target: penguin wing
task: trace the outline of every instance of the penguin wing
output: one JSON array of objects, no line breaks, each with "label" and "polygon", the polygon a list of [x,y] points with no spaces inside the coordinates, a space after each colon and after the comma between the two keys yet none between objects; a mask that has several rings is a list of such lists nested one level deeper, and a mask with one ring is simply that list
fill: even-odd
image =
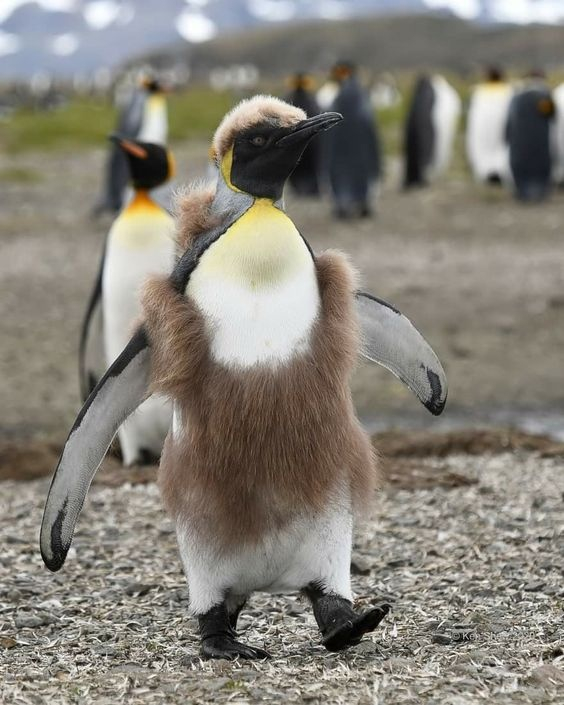
[{"label": "penguin wing", "polygon": [[40,539],[41,554],[46,565],[51,571],[57,571],[62,567],[71,543],[76,522],[92,480],[105,455],[112,440],[120,425],[147,397],[150,377],[150,352],[148,339],[145,330],[141,327],[90,394],[78,415],[68,437],[51,483],[44,511]]},{"label": "penguin wing", "polygon": [[409,388],[432,414],[440,415],[444,408],[447,396],[447,382],[445,373],[439,360],[431,347],[409,320],[389,304],[366,293],[358,292],[355,297],[361,332],[361,354],[364,358],[381,365],[389,370]]},{"label": "penguin wing", "polygon": [[102,376],[106,367],[103,344],[103,321],[102,298],[102,283],[106,250],[105,242],[102,254],[100,264],[93,290],[91,294],[82,324],[79,348],[79,378],[81,399],[84,403]]}]

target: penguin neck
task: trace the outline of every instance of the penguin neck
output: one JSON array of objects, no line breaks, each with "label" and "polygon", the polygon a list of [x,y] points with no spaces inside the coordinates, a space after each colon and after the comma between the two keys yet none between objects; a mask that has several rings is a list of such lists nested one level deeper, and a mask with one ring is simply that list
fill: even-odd
[{"label": "penguin neck", "polygon": [[126,209],[131,212],[142,210],[151,209],[149,210],[159,209],[159,207],[151,197],[147,189],[135,189],[131,200]]},{"label": "penguin neck", "polygon": [[234,188],[226,182],[223,173],[219,170],[216,192],[212,205],[212,212],[224,219],[236,218],[259,201],[263,203],[267,201],[274,207],[284,212],[284,201],[283,196],[276,200],[261,198]]}]

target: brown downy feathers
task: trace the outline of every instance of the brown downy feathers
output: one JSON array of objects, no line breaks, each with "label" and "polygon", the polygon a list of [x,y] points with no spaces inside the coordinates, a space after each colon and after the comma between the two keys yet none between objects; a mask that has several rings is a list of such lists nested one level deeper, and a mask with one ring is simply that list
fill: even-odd
[{"label": "brown downy feathers", "polygon": [[333,499],[350,494],[355,510],[369,502],[377,477],[371,444],[355,416],[348,382],[357,356],[358,336],[354,305],[354,276],[345,258],[337,252],[326,252],[315,259],[322,308],[312,331],[310,351],[275,369],[260,365],[241,371],[218,364],[210,357],[210,343],[206,324],[194,303],[173,288],[167,279],[154,277],[145,288],[143,300],[147,329],[152,342],[153,390],[173,397],[181,431],[167,438],[161,462],[160,483],[165,504],[176,518],[188,517],[207,529],[222,547],[254,541],[297,517],[324,511]]}]

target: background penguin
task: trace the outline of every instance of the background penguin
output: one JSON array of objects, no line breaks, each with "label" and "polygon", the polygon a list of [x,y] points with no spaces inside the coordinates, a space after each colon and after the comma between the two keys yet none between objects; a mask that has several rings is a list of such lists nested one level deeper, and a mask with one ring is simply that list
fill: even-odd
[{"label": "background penguin", "polygon": [[564,185],[564,82],[554,89],[552,93],[555,109],[555,114],[553,124],[552,137],[553,159],[553,180],[561,189]]},{"label": "background penguin", "polygon": [[423,75],[417,79],[406,123],[404,140],[405,164],[404,187],[425,186],[445,172],[450,164],[454,139],[461,110],[461,100],[452,86],[440,74],[430,77]]},{"label": "background penguin", "polygon": [[174,399],[174,421],[163,452],[159,474],[163,499],[174,520],[189,587],[190,609],[199,621],[202,655],[211,658],[265,658],[266,651],[238,642],[235,630],[239,612],[253,590],[276,592],[302,590],[310,600],[326,648],[334,652],[356,644],[382,620],[390,606],[381,603],[362,613],[353,610],[350,574],[353,518],[370,496],[377,476],[370,441],[354,415],[348,381],[358,353],[389,368],[404,381],[434,414],[441,413],[446,400],[446,377],[435,354],[407,319],[387,303],[356,291],[354,274],[343,255],[331,251],[315,255],[282,208],[282,187],[310,139],[339,122],[339,114],[328,113],[307,119],[304,112],[272,97],[258,96],[242,103],[226,116],[214,136],[214,151],[219,170],[217,186],[190,194],[184,204],[178,243],[186,248],[169,277],[153,277],[144,290],[144,322],[87,401],[71,431],[50,488],[41,533],[41,556],[52,571],[62,567],[87,489],[119,424],[153,389]]},{"label": "background penguin", "polygon": [[468,160],[475,180],[479,182],[500,183],[510,179],[509,160],[509,153],[506,137],[506,130],[509,107],[513,92],[511,85],[505,81],[502,73],[499,69],[492,67],[487,71],[487,80],[473,87],[469,105],[466,132],[466,148]]},{"label": "background penguin", "polygon": [[[165,146],[168,138],[168,119],[166,99],[164,86],[154,78],[143,77],[138,88],[134,90],[127,104],[119,115],[116,129],[116,133],[124,137]],[[104,193],[94,209],[94,215],[99,215],[105,211],[116,213],[122,208],[126,198],[126,189],[129,177],[129,171],[127,161],[122,150],[116,145],[112,144],[107,161]]]},{"label": "background penguin", "polygon": [[369,98],[357,79],[355,66],[347,62],[340,62],[333,70],[332,75],[339,80],[339,91],[330,109],[343,115],[344,122],[326,136],[325,143],[327,172],[333,198],[335,216],[342,218],[347,218],[355,215],[366,216],[370,215],[369,190],[371,185],[379,179],[382,171],[380,144],[376,125]]},{"label": "background penguin", "polygon": [[[174,257],[174,222],[171,216],[150,198],[148,191],[169,180],[174,168],[170,153],[161,146],[114,136],[112,140],[126,155],[135,192],[133,198],[112,225],[107,237],[98,274],[83,323],[80,347],[80,374],[82,395],[85,400],[98,381],[100,368],[97,360],[100,330],[103,329],[104,348],[106,368],[116,359],[129,339],[131,331],[141,312],[139,297],[140,289],[148,274],[171,271]],[[171,419],[170,405],[156,396],[146,401],[119,431],[123,461],[126,465],[158,459]]]},{"label": "background penguin", "polygon": [[549,195],[551,189],[552,163],[551,129],[555,113],[555,108],[550,91],[539,74],[534,72],[527,84],[515,94],[510,104],[507,128],[507,137],[509,148],[510,167],[514,183],[514,192],[516,199],[524,201],[541,201]]},{"label": "background penguin", "polygon": [[[298,164],[290,176],[289,183],[294,191],[301,196],[318,196],[320,191],[321,148],[319,142],[315,139],[306,148]],[[320,113],[320,109],[313,91],[313,78],[307,74],[301,72],[294,75],[290,80],[291,91],[285,97],[285,101],[303,110],[308,117],[312,117]]]}]

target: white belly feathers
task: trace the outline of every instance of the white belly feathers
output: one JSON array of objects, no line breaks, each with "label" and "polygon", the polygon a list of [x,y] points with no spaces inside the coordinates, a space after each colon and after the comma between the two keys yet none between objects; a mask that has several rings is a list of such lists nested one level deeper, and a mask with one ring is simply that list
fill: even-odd
[{"label": "white belly feathers", "polygon": [[319,311],[319,295],[314,263],[306,245],[290,219],[267,199],[257,199],[254,205],[238,220],[205,252],[190,279],[186,294],[195,301],[205,317],[209,327],[212,357],[219,363],[245,368],[258,364],[280,364],[288,361],[294,356],[308,350],[311,329]]}]

